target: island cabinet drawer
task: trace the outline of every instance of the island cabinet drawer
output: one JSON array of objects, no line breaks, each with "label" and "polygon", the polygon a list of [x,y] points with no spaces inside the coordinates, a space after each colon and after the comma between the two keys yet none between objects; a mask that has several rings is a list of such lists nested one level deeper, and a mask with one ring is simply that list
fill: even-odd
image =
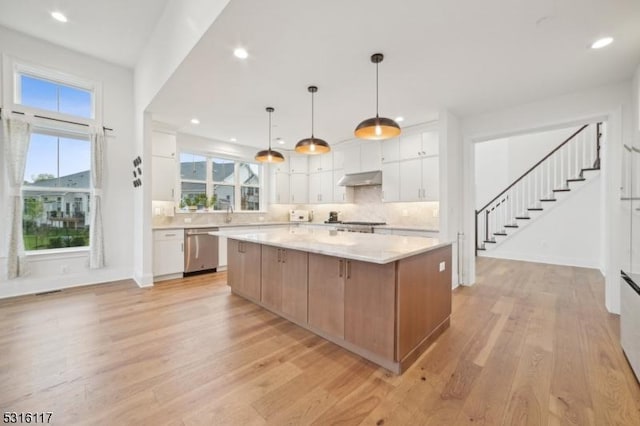
[{"label": "island cabinet drawer", "polygon": [[395,324],[395,262],[384,265],[310,253],[309,258],[309,324],[326,333],[344,340],[389,360],[394,360]]},{"label": "island cabinet drawer", "polygon": [[286,315],[297,321],[307,324],[307,317],[308,265],[306,252],[263,245],[262,253],[261,300],[264,306]]},{"label": "island cabinet drawer", "polygon": [[446,246],[429,252],[400,260],[397,267],[397,288],[398,318],[397,325],[398,331],[397,360],[401,361],[417,347],[450,317],[451,309],[451,246]]},{"label": "island cabinet drawer", "polygon": [[259,302],[261,298],[261,251],[262,247],[260,244],[228,239],[227,244],[227,260],[228,266],[227,283],[234,291],[241,295]]}]

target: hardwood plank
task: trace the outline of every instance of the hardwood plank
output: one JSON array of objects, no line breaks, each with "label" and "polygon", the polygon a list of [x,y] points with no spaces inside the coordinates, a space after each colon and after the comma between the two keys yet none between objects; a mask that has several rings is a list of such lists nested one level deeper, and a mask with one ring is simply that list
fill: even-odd
[{"label": "hardwood plank", "polygon": [[451,325],[403,376],[397,376],[229,292],[226,273],[207,274],[164,282],[149,289],[140,289],[131,281],[69,289],[59,293],[0,300],[0,406],[7,411],[54,411],[53,424],[158,424],[175,425],[222,424],[422,424],[521,424],[640,425],[640,388],[619,347],[619,317],[605,312],[603,279],[597,270],[483,258],[477,261],[478,281],[474,287],[457,288],[452,294]]}]

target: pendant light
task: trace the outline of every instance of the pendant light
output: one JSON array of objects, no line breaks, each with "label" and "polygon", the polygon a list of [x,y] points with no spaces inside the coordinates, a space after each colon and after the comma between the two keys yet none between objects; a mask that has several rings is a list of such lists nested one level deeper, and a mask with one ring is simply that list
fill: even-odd
[{"label": "pendant light", "polygon": [[380,53],[376,53],[371,56],[371,62],[376,64],[376,116],[362,121],[357,127],[354,132],[356,137],[363,139],[374,140],[382,140],[392,138],[399,135],[401,132],[400,126],[393,120],[389,118],[379,117],[378,112],[378,64],[383,61],[384,56]]},{"label": "pendant light", "polygon": [[308,90],[311,94],[311,137],[301,140],[296,144],[295,149],[296,152],[305,154],[314,155],[327,153],[331,150],[329,145],[326,141],[314,137],[314,95],[319,89],[315,86],[309,86]]},{"label": "pendant light", "polygon": [[280,163],[285,161],[284,156],[277,151],[271,149],[271,113],[274,112],[274,108],[270,107],[267,107],[266,110],[269,114],[269,132],[268,130],[269,139],[268,150],[261,150],[256,154],[255,159],[260,162],[267,163]]}]

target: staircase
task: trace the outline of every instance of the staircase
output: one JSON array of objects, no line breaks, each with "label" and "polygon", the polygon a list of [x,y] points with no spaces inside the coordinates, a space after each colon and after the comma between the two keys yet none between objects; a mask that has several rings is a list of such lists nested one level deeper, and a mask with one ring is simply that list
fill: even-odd
[{"label": "staircase", "polygon": [[476,256],[478,252],[490,250],[531,222],[544,211],[559,203],[569,193],[575,190],[600,169],[600,142],[602,134],[602,123],[585,124],[496,196],[482,208],[476,211]]}]

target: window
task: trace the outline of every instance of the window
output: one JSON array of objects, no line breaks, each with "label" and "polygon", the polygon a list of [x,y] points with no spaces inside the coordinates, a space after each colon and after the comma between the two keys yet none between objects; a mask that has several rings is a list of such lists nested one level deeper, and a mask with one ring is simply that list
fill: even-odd
[{"label": "window", "polygon": [[47,131],[46,133],[35,131],[31,136],[27,158],[22,192],[24,201],[23,218],[23,229],[25,250],[30,251],[89,245],[89,208],[90,174],[90,140],[86,138]]},{"label": "window", "polygon": [[52,70],[13,62],[13,110],[38,115],[38,119],[33,119],[31,135],[22,187],[23,201],[23,224],[24,246],[27,251],[54,249],[68,247],[84,247],[89,245],[91,173],[91,144],[86,127],[72,124],[77,123],[87,125],[95,124],[100,115],[100,111],[96,111],[97,99],[100,93],[100,84]]},{"label": "window", "polygon": [[[260,211],[260,199],[261,183],[260,176],[261,166],[257,164],[215,157],[211,157],[185,152],[181,152],[180,157],[180,164],[181,186],[180,207],[184,210],[226,210],[231,207],[235,210],[244,211]],[[238,206],[237,202],[238,198],[240,202]]]}]

